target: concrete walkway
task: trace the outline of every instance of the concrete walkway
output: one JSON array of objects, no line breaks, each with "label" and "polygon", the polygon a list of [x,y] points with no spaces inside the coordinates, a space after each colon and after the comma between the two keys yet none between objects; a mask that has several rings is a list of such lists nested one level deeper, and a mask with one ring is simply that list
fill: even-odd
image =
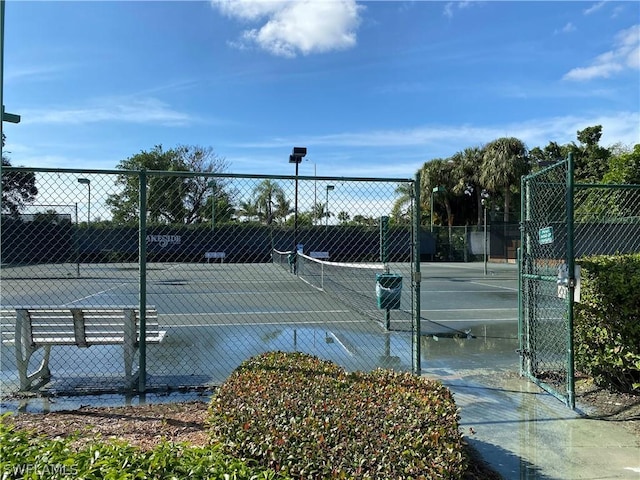
[{"label": "concrete walkway", "polygon": [[441,365],[436,360],[424,371],[425,376],[438,378],[454,392],[456,402],[461,410],[461,427],[467,439],[490,465],[506,479],[548,479],[559,480],[598,479],[621,479],[640,480],[640,438],[617,423],[585,418],[568,408],[564,404],[535,385],[517,376],[517,365],[497,367],[452,368],[450,361]]}]

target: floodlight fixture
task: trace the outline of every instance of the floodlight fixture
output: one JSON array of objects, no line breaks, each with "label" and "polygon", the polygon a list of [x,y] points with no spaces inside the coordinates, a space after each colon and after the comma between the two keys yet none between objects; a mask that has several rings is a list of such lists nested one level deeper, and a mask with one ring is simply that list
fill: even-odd
[{"label": "floodlight fixture", "polygon": [[307,148],[305,147],[293,147],[293,151],[292,152],[294,156],[298,156],[302,157],[306,156],[307,152]]}]

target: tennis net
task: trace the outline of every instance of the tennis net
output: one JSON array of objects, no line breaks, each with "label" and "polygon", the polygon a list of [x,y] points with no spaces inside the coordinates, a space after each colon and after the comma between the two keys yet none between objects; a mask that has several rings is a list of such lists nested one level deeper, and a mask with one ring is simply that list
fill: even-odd
[{"label": "tennis net", "polygon": [[[385,312],[377,307],[376,285],[377,274],[388,273],[388,266],[382,263],[350,263],[325,261],[298,252],[292,256],[293,251],[283,251],[273,250],[272,255],[273,263],[281,266],[311,287],[339,301],[352,310],[374,319],[382,324],[385,320]],[[402,318],[407,325],[403,325],[403,329],[411,326],[411,313],[398,310],[394,310],[392,316],[396,319]]]},{"label": "tennis net", "polygon": [[[272,255],[273,263],[279,265],[314,289],[338,301],[351,310],[373,319],[383,327],[387,327],[392,331],[414,331],[414,316],[412,312],[413,294],[411,287],[402,288],[402,297],[400,309],[390,309],[388,321],[384,309],[378,308],[377,288],[378,274],[390,272],[387,264],[379,263],[343,263],[322,260],[291,251],[281,251],[273,250]],[[469,337],[469,332],[457,329],[421,316],[423,332],[434,331],[439,336]]]}]

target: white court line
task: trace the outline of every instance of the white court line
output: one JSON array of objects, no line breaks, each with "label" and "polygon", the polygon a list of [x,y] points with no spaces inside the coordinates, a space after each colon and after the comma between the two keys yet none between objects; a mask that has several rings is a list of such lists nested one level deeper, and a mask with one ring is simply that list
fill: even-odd
[{"label": "white court line", "polygon": [[482,283],[483,282],[469,282],[478,285],[480,285],[494,288],[503,289],[514,291],[518,292],[518,288],[508,287],[494,285]]},{"label": "white court line", "polygon": [[295,296],[308,295],[317,297],[319,293],[312,291],[290,291],[292,292],[282,291],[274,292],[273,290],[269,291],[247,291],[243,292],[231,291],[213,291],[191,292],[165,292],[159,293],[147,290],[147,295],[179,296],[188,295],[186,296],[207,295],[241,296],[252,295],[274,295],[274,293],[281,295],[297,295]]},{"label": "white court line", "polygon": [[421,312],[461,312],[472,311],[476,312],[480,311],[484,312],[499,311],[518,311],[518,307],[513,307],[511,308],[487,308],[479,309],[475,308],[459,309],[422,309]]},{"label": "white court line", "polygon": [[297,321],[294,323],[289,324],[280,322],[244,322],[240,324],[238,323],[219,323],[208,325],[197,324],[193,325],[179,324],[162,324],[163,327],[172,328],[200,328],[209,327],[232,326],[236,327],[241,326],[256,326],[271,325],[284,326],[291,325],[289,326],[302,325],[333,325],[356,324],[367,324],[371,323],[364,320],[342,320],[338,321]]},{"label": "white court line", "polygon": [[[429,270],[427,269],[443,270],[445,271],[449,269],[458,269],[476,271],[480,274],[484,274],[483,265],[464,265],[448,263],[445,265],[430,262],[425,264],[421,262],[421,269],[423,272]],[[507,267],[501,267],[492,269],[489,265],[489,271],[502,273],[504,272],[511,273],[515,272],[517,267],[515,266],[511,268]]]},{"label": "white court line", "polygon": [[253,311],[231,312],[220,312],[198,313],[172,313],[168,312],[164,315],[181,316],[223,316],[246,315],[260,314],[264,315],[271,314],[300,314],[323,313],[354,313],[349,310],[321,310],[323,311],[315,310],[268,310],[266,311]]},{"label": "white court line", "polygon": [[427,322],[428,321],[445,324],[447,323],[476,322],[489,322],[493,323],[498,322],[518,322],[518,317],[506,318],[497,318],[493,317],[491,318],[476,318],[454,319],[426,318]]},{"label": "white court line", "polygon": [[[457,294],[474,293],[496,293],[495,290],[491,289],[493,290],[430,290],[426,291],[422,290],[421,292],[422,294],[441,293],[453,293]],[[505,287],[492,287],[495,288],[507,288]]]},{"label": "white court line", "polygon": [[61,306],[69,306],[87,299],[101,295],[125,285],[127,285],[130,283],[123,283],[118,285],[117,285],[108,289],[89,295],[80,298],[64,304]]}]

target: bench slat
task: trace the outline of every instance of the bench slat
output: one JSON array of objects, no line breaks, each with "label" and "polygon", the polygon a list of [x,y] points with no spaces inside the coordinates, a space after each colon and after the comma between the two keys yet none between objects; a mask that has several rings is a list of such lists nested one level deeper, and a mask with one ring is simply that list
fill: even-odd
[{"label": "bench slat", "polygon": [[[17,307],[10,309],[0,309],[0,333],[3,344],[15,344],[15,333],[16,309],[22,309],[27,310],[30,318],[31,336],[30,342],[33,347],[40,345],[79,345],[84,346],[82,341],[78,342],[75,335],[75,325],[72,310],[81,311],[84,330],[84,340],[91,344],[105,344],[124,343],[125,311],[135,310],[136,332],[135,344],[139,342],[140,335],[139,326],[140,317],[138,308],[132,307],[119,307]],[[161,341],[166,333],[160,330],[157,311],[154,307],[149,307],[145,313],[146,333],[145,338],[148,343],[155,343]]]}]

